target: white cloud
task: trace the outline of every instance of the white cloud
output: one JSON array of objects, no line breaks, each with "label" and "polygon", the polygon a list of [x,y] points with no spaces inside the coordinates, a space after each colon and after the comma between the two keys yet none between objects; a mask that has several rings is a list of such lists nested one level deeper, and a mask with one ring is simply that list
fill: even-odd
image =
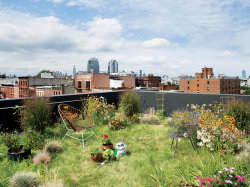
[{"label": "white cloud", "polygon": [[46,1],[50,1],[56,4],[58,4],[64,2],[66,0],[48,0]]},{"label": "white cloud", "polygon": [[154,39],[146,41],[145,41],[142,43],[144,48],[156,48],[165,47],[169,45],[170,43],[167,39],[161,38],[154,38]]},{"label": "white cloud", "polygon": [[228,50],[226,50],[222,52],[222,54],[221,52],[219,56],[228,57],[232,56],[233,54],[234,53]]}]

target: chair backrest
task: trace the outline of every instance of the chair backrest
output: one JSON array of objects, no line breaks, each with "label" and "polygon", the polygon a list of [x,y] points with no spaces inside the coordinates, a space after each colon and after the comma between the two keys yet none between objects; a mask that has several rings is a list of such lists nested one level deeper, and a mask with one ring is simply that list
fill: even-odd
[{"label": "chair backrest", "polygon": [[[80,131],[84,129],[92,128],[94,125],[94,120],[92,120],[89,116],[88,119],[90,118],[92,122],[91,121],[91,125],[84,126],[82,125],[84,124],[80,125],[76,123],[80,117],[82,120],[87,119],[84,115],[82,111],[71,106],[66,104],[59,104],[58,107],[58,111],[62,119],[62,120],[66,120],[70,125],[74,131]],[[67,129],[69,130],[69,129],[66,124],[67,123],[64,123]]]}]

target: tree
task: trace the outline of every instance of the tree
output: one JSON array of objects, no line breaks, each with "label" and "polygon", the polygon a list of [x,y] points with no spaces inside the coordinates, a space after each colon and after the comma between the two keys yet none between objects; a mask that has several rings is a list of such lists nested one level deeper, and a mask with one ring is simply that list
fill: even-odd
[{"label": "tree", "polygon": [[51,73],[52,75],[53,72],[49,70],[43,70],[41,71],[35,76],[40,77],[41,77],[41,73]]}]

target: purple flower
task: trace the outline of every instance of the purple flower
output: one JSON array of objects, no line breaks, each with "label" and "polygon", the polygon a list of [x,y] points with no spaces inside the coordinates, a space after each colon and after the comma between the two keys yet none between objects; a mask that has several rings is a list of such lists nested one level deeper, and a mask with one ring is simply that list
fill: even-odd
[{"label": "purple flower", "polygon": [[229,170],[228,168],[224,168],[224,169],[227,173]]},{"label": "purple flower", "polygon": [[31,130],[27,131],[30,133],[33,131]]},{"label": "purple flower", "polygon": [[225,180],[225,183],[232,184],[233,182],[229,180]]},{"label": "purple flower", "polygon": [[233,178],[233,176],[231,175],[228,176],[231,178]]},{"label": "purple flower", "polygon": [[17,131],[14,131],[14,133],[17,133]]},{"label": "purple flower", "polygon": [[232,173],[233,175],[234,172],[233,168],[232,170],[231,168],[230,173]]},{"label": "purple flower", "polygon": [[222,172],[222,171],[218,171],[218,172],[221,176]]},{"label": "purple flower", "polygon": [[8,135],[10,136],[14,135],[12,134]]},{"label": "purple flower", "polygon": [[9,141],[9,138],[6,138],[5,141]]},{"label": "purple flower", "polygon": [[250,184],[250,182],[245,183],[248,185]]}]

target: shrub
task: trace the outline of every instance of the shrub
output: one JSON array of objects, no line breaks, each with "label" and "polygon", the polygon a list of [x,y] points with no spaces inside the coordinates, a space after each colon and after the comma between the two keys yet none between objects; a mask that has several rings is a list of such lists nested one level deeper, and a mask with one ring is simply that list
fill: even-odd
[{"label": "shrub", "polygon": [[157,116],[161,119],[164,119],[165,117],[165,110],[164,109],[162,110],[157,110],[157,114],[156,112]]},{"label": "shrub", "polygon": [[32,172],[19,172],[15,174],[14,175],[10,180],[10,186],[13,187],[35,187],[39,186],[41,182],[40,181],[37,174]]},{"label": "shrub", "polygon": [[249,134],[250,132],[250,126],[249,128],[250,120],[250,105],[248,103],[241,101],[232,101],[234,102],[229,102],[226,106],[226,114],[229,116],[233,116],[236,121],[236,123],[235,124],[238,129],[242,130],[246,130],[246,133]]},{"label": "shrub", "polygon": [[134,114],[138,114],[140,110],[140,98],[138,94],[136,92],[132,91],[127,91],[121,95],[120,99],[119,110],[123,113],[128,117],[131,118]]},{"label": "shrub", "polygon": [[51,163],[51,158],[48,152],[44,151],[43,152],[39,152],[33,159],[32,161],[37,165],[42,164],[40,163],[46,164]]},{"label": "shrub", "polygon": [[33,129],[43,134],[46,126],[47,125],[50,123],[51,113],[51,107],[49,104],[49,99],[47,98],[35,98],[33,99],[28,99],[24,102],[24,106],[23,107],[20,111],[21,117],[21,125],[22,129],[26,130],[29,129]]},{"label": "shrub", "polygon": [[54,141],[47,143],[47,145],[45,147],[45,151],[49,153],[50,154],[54,154],[62,152],[62,148],[61,143],[60,143],[56,141]]}]

